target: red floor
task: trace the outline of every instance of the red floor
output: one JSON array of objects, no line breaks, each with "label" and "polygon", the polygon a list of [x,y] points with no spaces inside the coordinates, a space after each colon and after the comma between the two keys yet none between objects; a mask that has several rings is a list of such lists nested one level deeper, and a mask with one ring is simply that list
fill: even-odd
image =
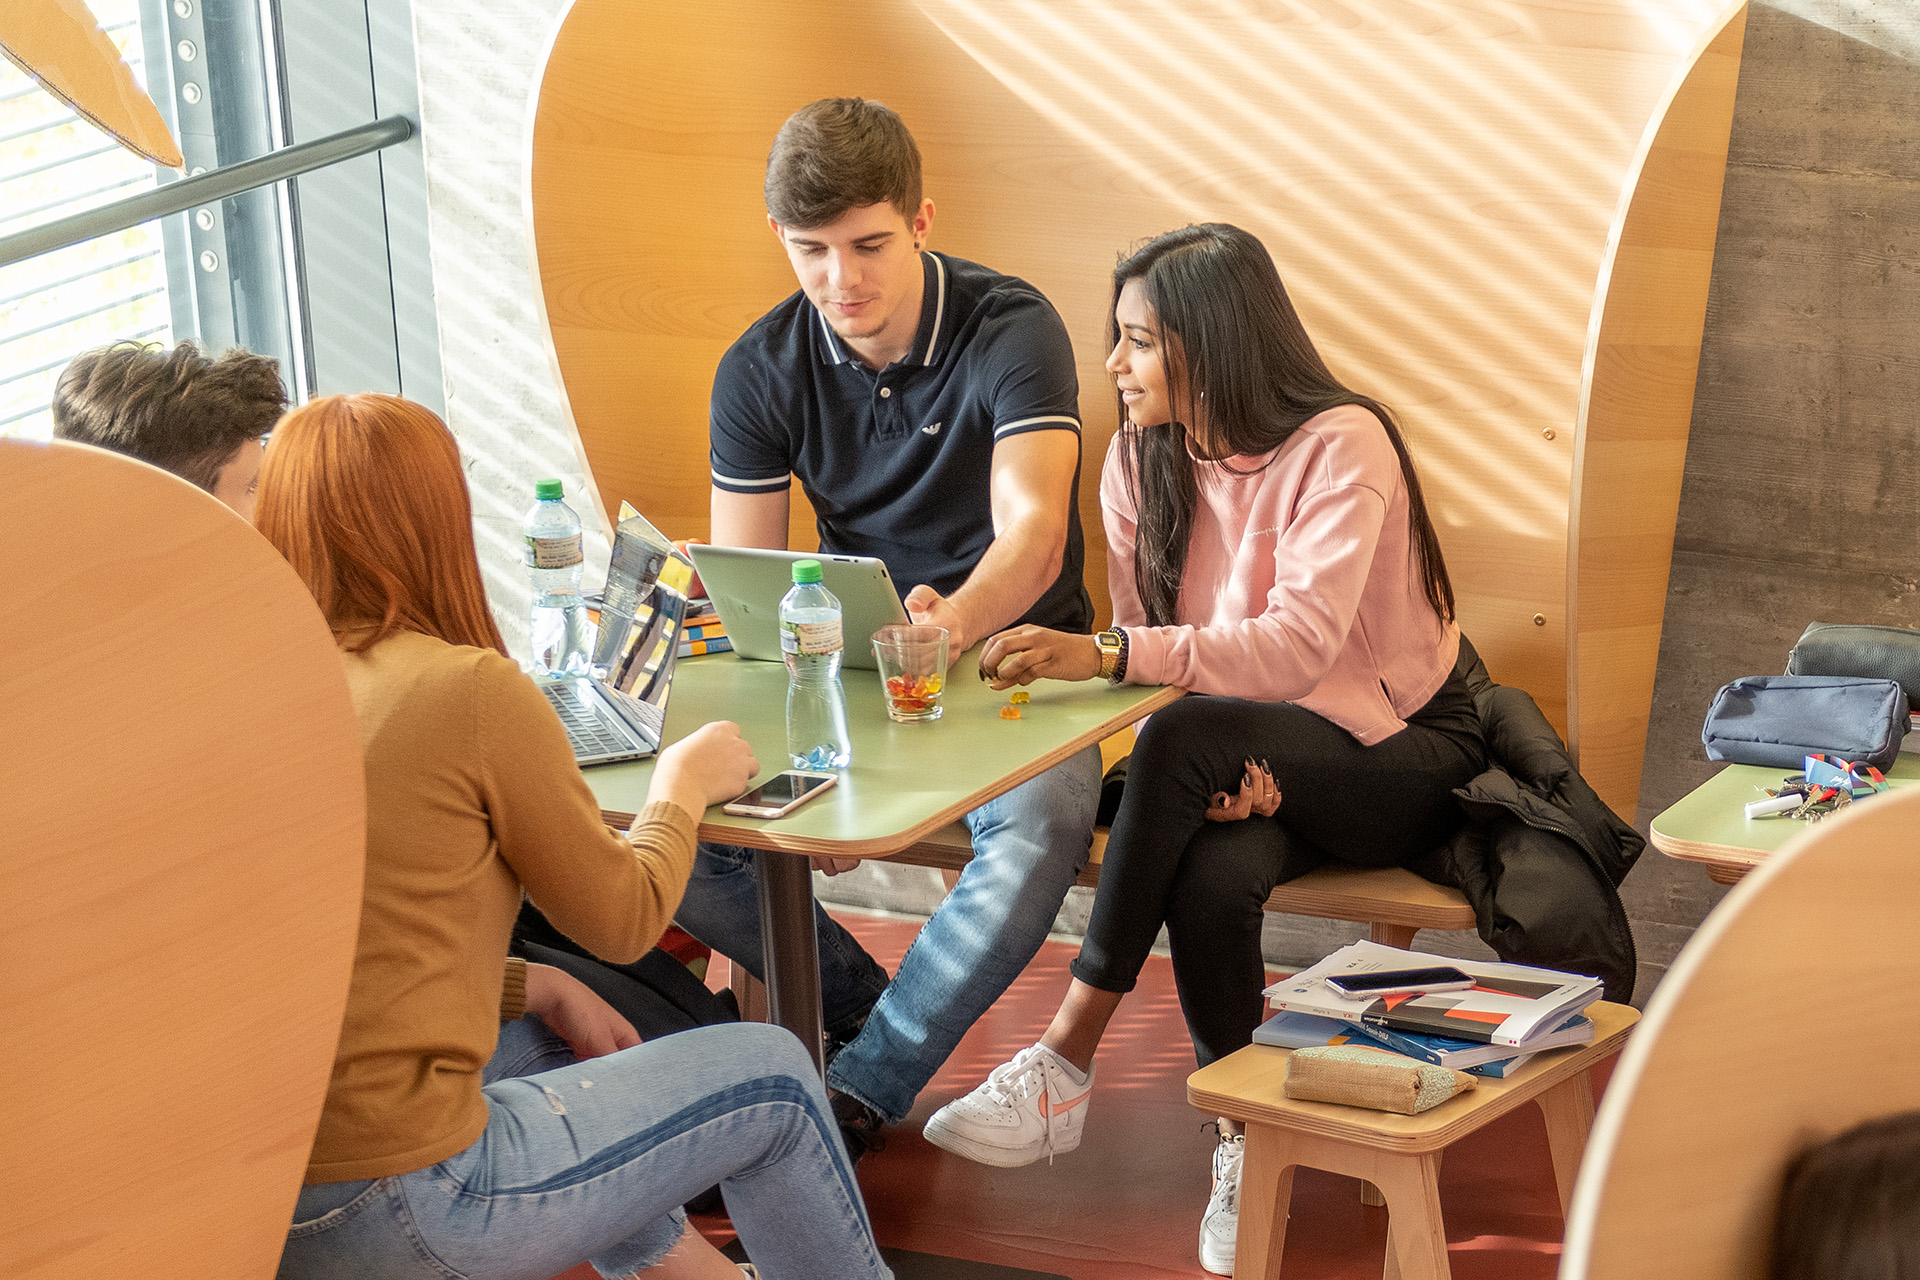
[{"label": "red floor", "polygon": [[[1198,1221],[1207,1197],[1211,1131],[1184,1099],[1184,1079],[1195,1067],[1166,959],[1154,957],[1103,1043],[1083,1146],[1054,1163],[999,1171],[944,1153],[921,1139],[920,1125],[937,1106],[976,1085],[992,1068],[1039,1037],[1065,987],[1072,947],[1049,943],[1014,986],[972,1030],[884,1150],[858,1167],[878,1239],[884,1245],[1064,1274],[1078,1280],[1205,1276],[1195,1257]],[[1551,1280],[1557,1269],[1562,1224],[1538,1110],[1529,1106],[1449,1147],[1440,1180],[1454,1280]],[[1289,1280],[1376,1280],[1383,1268],[1386,1211],[1361,1206],[1354,1180],[1302,1169],[1296,1179],[1282,1276]],[[916,924],[836,912],[881,962],[891,970],[913,936]],[[702,1224],[718,1242],[731,1237],[722,1219]],[[580,1267],[561,1280],[596,1280],[590,1268]]]}]

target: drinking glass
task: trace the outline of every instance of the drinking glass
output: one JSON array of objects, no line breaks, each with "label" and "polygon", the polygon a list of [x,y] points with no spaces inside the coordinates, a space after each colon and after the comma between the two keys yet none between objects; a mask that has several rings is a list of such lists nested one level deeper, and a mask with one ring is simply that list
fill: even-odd
[{"label": "drinking glass", "polygon": [[941,626],[889,625],[874,633],[872,643],[885,693],[888,713],[893,721],[910,723],[937,720],[942,715],[941,697],[947,673],[949,632]]}]

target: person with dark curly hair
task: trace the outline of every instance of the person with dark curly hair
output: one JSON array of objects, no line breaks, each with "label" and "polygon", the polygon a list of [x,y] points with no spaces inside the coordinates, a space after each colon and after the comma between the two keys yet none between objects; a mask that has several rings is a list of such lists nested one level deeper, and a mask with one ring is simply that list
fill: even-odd
[{"label": "person with dark curly hair", "polygon": [[173,473],[208,492],[250,520],[265,439],[285,410],[288,400],[276,360],[236,348],[212,358],[191,342],[181,342],[169,352],[158,344],[124,341],[76,356],[58,379],[51,408],[55,438],[97,446],[130,456]]}]

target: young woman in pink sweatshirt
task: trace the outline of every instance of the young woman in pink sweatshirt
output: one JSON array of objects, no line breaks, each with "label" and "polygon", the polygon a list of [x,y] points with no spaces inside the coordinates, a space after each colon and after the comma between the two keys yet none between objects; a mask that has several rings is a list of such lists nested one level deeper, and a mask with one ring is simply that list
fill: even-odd
[{"label": "young woman in pink sweatshirt", "polygon": [[[1116,630],[1093,637],[1022,626],[997,635],[984,648],[981,667],[999,689],[1045,677],[1178,685],[1195,694],[1154,715],[1139,736],[1070,991],[1044,1038],[929,1120],[925,1136],[946,1149],[993,1165],[1019,1165],[1078,1146],[1098,1041],[1165,924],[1182,1004],[1202,1065],[1248,1044],[1262,1014],[1261,909],[1272,887],[1336,857],[1366,866],[1398,866],[1451,836],[1463,817],[1451,794],[1484,768],[1484,746],[1474,703],[1454,670],[1459,645],[1451,585],[1411,458],[1387,408],[1339,383],[1314,348],[1263,245],[1241,229],[1210,223],[1166,233],[1138,249],[1115,269],[1109,369],[1121,397],[1122,427],[1107,455],[1101,486]],[[1231,1275],[1240,1145],[1230,1137],[1215,1156],[1216,1191],[1201,1233],[1202,1264]]]}]

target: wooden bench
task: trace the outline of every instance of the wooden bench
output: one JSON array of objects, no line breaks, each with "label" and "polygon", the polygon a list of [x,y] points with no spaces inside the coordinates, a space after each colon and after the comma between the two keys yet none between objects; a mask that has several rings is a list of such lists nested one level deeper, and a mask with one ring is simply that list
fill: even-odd
[{"label": "wooden bench", "polygon": [[[1477,927],[1473,910],[1458,891],[1431,883],[1401,868],[1373,870],[1335,862],[1275,888],[1266,904],[1266,911],[1367,924],[1373,941],[1390,946],[1408,948],[1419,929],[1465,930]],[[972,855],[969,832],[962,823],[953,823],[885,861],[941,869],[950,889]],[[1096,887],[1109,832],[1104,826],[1095,830],[1090,860],[1076,878],[1079,886]],[[1108,768],[1131,751],[1135,734],[1125,730],[1102,743],[1103,766]]]},{"label": "wooden bench", "polygon": [[[1385,945],[1407,949],[1421,929],[1463,930],[1476,928],[1475,913],[1459,891],[1429,882],[1402,868],[1367,869],[1335,861],[1274,889],[1266,904],[1266,911],[1367,924],[1372,940]],[[934,833],[931,837],[881,861],[937,868],[946,874],[949,888],[972,856],[969,833],[963,824],[955,823]],[[765,997],[759,983],[736,965],[732,984],[744,1016],[762,1019]],[[1108,831],[1104,827],[1095,831],[1092,857],[1076,878],[1079,885],[1096,888]]]},{"label": "wooden bench", "polygon": [[[1408,947],[1420,929],[1462,930],[1476,928],[1475,912],[1457,890],[1433,884],[1402,868],[1375,870],[1334,862],[1275,888],[1266,903],[1267,911],[1368,924],[1373,941],[1396,947]],[[957,822],[934,833],[931,837],[881,861],[933,867],[956,876],[971,858],[969,832]],[[1102,827],[1095,831],[1092,856],[1077,878],[1078,885],[1096,887],[1108,832]]]}]

